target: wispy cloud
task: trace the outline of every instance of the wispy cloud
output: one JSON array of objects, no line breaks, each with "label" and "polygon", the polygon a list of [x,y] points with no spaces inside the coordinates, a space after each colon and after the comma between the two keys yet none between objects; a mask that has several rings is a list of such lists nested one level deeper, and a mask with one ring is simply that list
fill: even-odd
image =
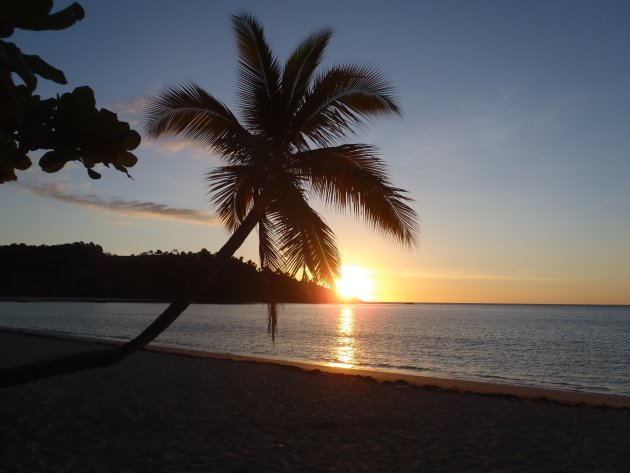
[{"label": "wispy cloud", "polygon": [[107,106],[108,109],[118,114],[120,119],[128,122],[132,128],[141,133],[142,137],[141,147],[153,149],[171,154],[177,154],[186,152],[196,158],[209,155],[209,150],[207,146],[193,140],[187,138],[175,137],[168,137],[157,140],[152,139],[146,136],[143,125],[143,114],[146,108],[147,103],[147,99],[143,97],[115,102]]},{"label": "wispy cloud", "polygon": [[141,147],[147,149],[153,149],[170,154],[175,154],[186,153],[193,158],[206,158],[213,155],[207,145],[187,138],[172,137],[155,140],[148,138],[143,131],[143,114],[147,104],[147,98],[137,98],[128,100],[115,102],[105,107],[118,114],[120,119],[129,122],[132,128],[140,132],[143,136]]},{"label": "wispy cloud", "polygon": [[142,126],[142,114],[146,105],[146,98],[135,98],[124,101],[120,101],[107,105],[106,108],[118,114],[120,119],[129,122],[132,128],[139,131]]},{"label": "wispy cloud", "polygon": [[153,140],[145,137],[143,140],[143,146],[167,153],[172,155],[174,154],[187,153],[190,157],[199,159],[213,157],[214,155],[208,147],[207,145],[187,138],[169,138],[157,140]]},{"label": "wispy cloud", "polygon": [[135,98],[130,100],[124,101],[120,101],[112,103],[108,107],[112,112],[123,114],[132,114],[136,115],[140,114],[146,105],[146,98]]},{"label": "wispy cloud", "polygon": [[66,184],[51,184],[45,185],[23,184],[23,188],[38,195],[68,203],[94,209],[111,211],[120,215],[153,219],[179,220],[197,224],[214,225],[218,224],[217,220],[211,217],[207,212],[191,209],[169,207],[161,203],[115,198],[107,198],[94,194],[77,194],[72,187]]}]

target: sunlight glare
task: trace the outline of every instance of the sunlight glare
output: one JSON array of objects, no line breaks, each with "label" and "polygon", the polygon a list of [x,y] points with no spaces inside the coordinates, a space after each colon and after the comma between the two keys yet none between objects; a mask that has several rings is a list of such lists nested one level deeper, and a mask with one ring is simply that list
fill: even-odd
[{"label": "sunlight glare", "polygon": [[339,295],[344,299],[358,299],[362,301],[371,301],[373,297],[374,285],[370,276],[370,272],[365,268],[359,266],[349,265],[344,265],[341,270],[341,278],[336,281],[336,288]]},{"label": "sunlight glare", "polygon": [[354,339],[353,334],[355,321],[354,320],[354,314],[351,308],[345,306],[341,311],[339,315],[337,330],[338,334],[337,345],[335,349],[336,361],[329,364],[332,366],[344,368],[352,368],[354,365]]}]

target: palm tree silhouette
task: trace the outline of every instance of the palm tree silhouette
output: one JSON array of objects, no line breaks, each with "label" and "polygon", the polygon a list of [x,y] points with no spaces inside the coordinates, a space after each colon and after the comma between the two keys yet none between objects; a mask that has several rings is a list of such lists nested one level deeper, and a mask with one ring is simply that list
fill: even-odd
[{"label": "palm tree silhouette", "polygon": [[[19,366],[0,375],[0,388],[58,374],[112,364],[149,343],[171,324],[208,285],[220,275],[221,269],[254,229],[258,231],[260,264],[263,270],[281,269],[294,275],[300,271],[316,281],[332,285],[339,272],[341,260],[333,232],[309,203],[310,195],[339,210],[348,210],[404,246],[414,246],[417,230],[416,215],[404,190],[394,187],[389,180],[386,167],[373,145],[339,143],[374,117],[400,114],[392,87],[379,70],[369,66],[347,63],[334,66],[323,72],[317,70],[333,31],[327,28],[312,34],[299,44],[282,67],[267,44],[262,27],[252,15],[242,12],[232,17],[238,49],[237,101],[242,123],[225,105],[194,83],[190,82],[162,89],[148,100],[145,125],[148,135],[154,138],[181,135],[206,145],[223,159],[225,164],[207,173],[210,194],[221,222],[233,233],[216,255],[213,268],[204,279],[187,285],[162,314],[136,338],[116,349],[103,350],[30,365],[29,374]],[[275,298],[269,297],[269,330],[274,337],[277,321]]]},{"label": "palm tree silhouette", "polygon": [[[341,64],[318,74],[317,69],[332,34],[332,29],[324,29],[311,35],[299,44],[282,68],[267,43],[262,27],[255,18],[245,12],[232,17],[237,40],[238,54],[237,102],[242,122],[220,101],[192,82],[163,89],[149,99],[145,127],[150,138],[182,135],[205,144],[222,158],[226,164],[208,173],[211,195],[221,221],[232,233],[237,247],[254,228],[258,229],[260,262],[263,269],[281,269],[294,275],[301,269],[318,282],[332,284],[339,271],[340,259],[333,232],[309,203],[308,194],[313,194],[331,206],[352,211],[405,245],[413,245],[416,231],[416,217],[403,191],[390,184],[383,161],[378,157],[374,147],[363,144],[338,144],[369,118],[400,113],[391,86],[377,69],[363,65]],[[270,307],[270,329],[273,335],[276,322],[274,303]]]}]

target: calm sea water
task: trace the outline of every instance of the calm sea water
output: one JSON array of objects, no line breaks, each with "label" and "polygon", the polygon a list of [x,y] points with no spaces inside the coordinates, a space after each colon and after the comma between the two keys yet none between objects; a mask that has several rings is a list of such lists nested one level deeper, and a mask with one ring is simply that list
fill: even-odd
[{"label": "calm sea water", "polygon": [[[155,343],[161,345],[226,353],[296,360],[351,367],[398,371],[415,374],[588,392],[630,395],[630,306],[552,306],[417,304],[313,305],[287,304],[281,311],[278,336],[274,345],[266,332],[266,307],[260,304],[245,305],[192,305]],[[38,329],[118,340],[126,340],[136,335],[158,315],[166,305],[145,303],[40,302],[24,303],[0,302],[0,326]]]}]

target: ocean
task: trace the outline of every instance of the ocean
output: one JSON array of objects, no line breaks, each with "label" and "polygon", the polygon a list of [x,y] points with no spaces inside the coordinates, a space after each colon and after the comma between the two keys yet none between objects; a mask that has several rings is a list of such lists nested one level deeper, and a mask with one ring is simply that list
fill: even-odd
[{"label": "ocean", "polygon": [[[497,305],[477,304],[286,304],[281,308],[278,333],[274,344],[266,330],[266,306],[262,304],[230,305],[194,304],[153,344],[222,353],[311,362],[328,365],[400,372],[420,375],[594,393],[630,395],[630,306]],[[153,320],[166,305],[157,303],[83,302],[0,302],[0,326],[41,330],[114,340],[128,340],[137,334]]]}]

